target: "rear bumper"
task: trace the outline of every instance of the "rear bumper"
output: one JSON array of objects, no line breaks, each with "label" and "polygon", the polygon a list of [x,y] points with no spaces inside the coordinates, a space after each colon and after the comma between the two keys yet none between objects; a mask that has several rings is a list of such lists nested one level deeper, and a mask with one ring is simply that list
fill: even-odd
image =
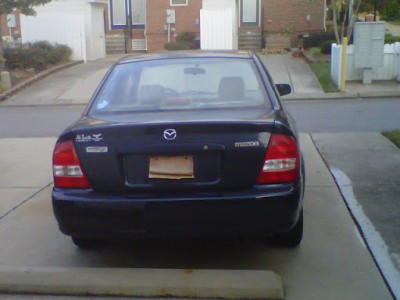
[{"label": "rear bumper", "polygon": [[300,183],[288,184],[265,187],[256,187],[247,190],[227,191],[188,191],[184,192],[170,191],[162,193],[147,194],[100,194],[90,190],[67,190],[54,188],[52,193],[53,209],[61,231],[66,234],[77,237],[96,238],[115,238],[119,237],[138,238],[198,237],[205,236],[260,236],[286,231],[292,228],[297,221],[302,205],[302,187]]}]

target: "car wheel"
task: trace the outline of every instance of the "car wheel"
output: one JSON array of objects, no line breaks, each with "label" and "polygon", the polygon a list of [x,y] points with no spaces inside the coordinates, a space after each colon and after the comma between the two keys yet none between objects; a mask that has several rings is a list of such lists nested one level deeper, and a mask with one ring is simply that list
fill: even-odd
[{"label": "car wheel", "polygon": [[98,240],[91,239],[85,238],[71,237],[74,244],[80,248],[90,248],[98,245]]},{"label": "car wheel", "polygon": [[273,242],[277,245],[287,247],[294,247],[299,245],[302,239],[303,235],[303,210],[301,210],[299,218],[297,222],[294,227],[290,230],[289,231],[278,234],[273,237]]}]

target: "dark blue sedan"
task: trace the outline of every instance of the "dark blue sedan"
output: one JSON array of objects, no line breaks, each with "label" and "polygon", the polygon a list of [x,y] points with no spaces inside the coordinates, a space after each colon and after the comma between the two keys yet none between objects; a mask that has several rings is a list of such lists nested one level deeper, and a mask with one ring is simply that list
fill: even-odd
[{"label": "dark blue sedan", "polygon": [[129,238],[242,237],[252,236],[271,237],[280,245],[295,246],[300,243],[303,233],[303,215],[304,167],[297,134],[292,120],[280,102],[280,95],[290,94],[290,86],[284,84],[274,85],[270,76],[258,57],[250,53],[209,53],[195,52],[128,57],[114,64],[101,83],[80,119],[61,134],[54,149],[53,160],[54,188],[52,193],[53,209],[61,231],[70,236],[77,246],[87,246],[100,239]]}]

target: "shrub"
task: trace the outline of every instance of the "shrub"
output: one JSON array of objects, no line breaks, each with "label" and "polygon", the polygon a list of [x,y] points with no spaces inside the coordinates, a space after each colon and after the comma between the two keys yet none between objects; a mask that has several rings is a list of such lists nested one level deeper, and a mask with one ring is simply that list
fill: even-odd
[{"label": "shrub", "polygon": [[164,46],[166,50],[171,51],[183,50],[187,50],[191,49],[190,45],[188,43],[176,42],[169,42],[171,43],[166,43]]},{"label": "shrub", "polygon": [[6,61],[6,66],[10,69],[26,69],[33,68],[36,70],[41,70],[46,69],[49,65],[56,64],[62,62],[69,61],[72,51],[68,46],[62,45],[53,45],[46,41],[40,41],[33,44],[26,48],[25,47],[15,48],[6,48],[4,52],[4,57]]},{"label": "shrub", "polygon": [[61,62],[65,62],[69,61],[72,54],[72,49],[65,45],[62,45],[56,44],[52,50],[49,54],[49,59],[52,64],[56,64]]},{"label": "shrub", "polygon": [[382,17],[386,20],[396,20],[400,19],[400,2],[399,2],[396,0],[389,0],[383,6],[380,12]]},{"label": "shrub", "polygon": [[[196,39],[196,33],[189,31],[184,31],[180,33],[179,33],[177,37],[177,43],[185,44],[189,46],[189,49],[197,49],[199,48],[199,44],[197,40]],[[185,50],[187,49],[182,49]]]},{"label": "shrub", "polygon": [[53,50],[54,46],[50,43],[47,41],[39,41],[32,44],[31,44],[30,48],[43,50],[44,51],[49,52]]},{"label": "shrub", "polygon": [[385,44],[391,44],[396,42],[400,42],[400,37],[393,36],[392,34],[388,33],[386,34],[385,35]]},{"label": "shrub", "polygon": [[180,33],[179,33],[177,37],[177,42],[192,42],[194,41],[196,37],[196,33],[189,31],[184,31]]},{"label": "shrub", "polygon": [[314,47],[309,49],[312,56],[316,57],[321,56],[321,49],[317,47]]},{"label": "shrub", "polygon": [[316,33],[312,34],[307,38],[304,39],[304,48],[307,49],[314,47],[320,47],[322,43],[326,41],[330,41],[335,40],[335,37],[334,32],[319,32],[321,33]]},{"label": "shrub", "polygon": [[335,42],[331,40],[327,41],[325,41],[320,45],[321,53],[324,54],[331,54],[331,44]]}]

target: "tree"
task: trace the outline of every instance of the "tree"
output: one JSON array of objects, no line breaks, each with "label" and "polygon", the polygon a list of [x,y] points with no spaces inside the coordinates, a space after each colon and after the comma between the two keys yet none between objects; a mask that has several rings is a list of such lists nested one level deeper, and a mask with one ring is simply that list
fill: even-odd
[{"label": "tree", "polygon": [[[1,0],[0,3],[0,22],[3,15],[10,14],[13,10],[17,9],[21,11],[22,14],[27,15],[35,15],[34,5],[35,6],[42,5],[47,3],[51,1],[52,0]],[[1,23],[0,26],[0,56],[4,55],[3,54],[3,43],[1,29]]]},{"label": "tree", "polygon": [[[354,15],[357,15],[361,4],[363,0],[333,0],[331,1],[333,16],[333,20],[335,37],[338,44],[341,44],[344,37],[347,37],[349,41],[352,35],[354,24],[356,19],[355,19]],[[345,29],[347,25],[347,30]]]},{"label": "tree", "polygon": [[380,10],[381,16],[386,20],[400,20],[400,1],[398,0],[385,0]]}]

